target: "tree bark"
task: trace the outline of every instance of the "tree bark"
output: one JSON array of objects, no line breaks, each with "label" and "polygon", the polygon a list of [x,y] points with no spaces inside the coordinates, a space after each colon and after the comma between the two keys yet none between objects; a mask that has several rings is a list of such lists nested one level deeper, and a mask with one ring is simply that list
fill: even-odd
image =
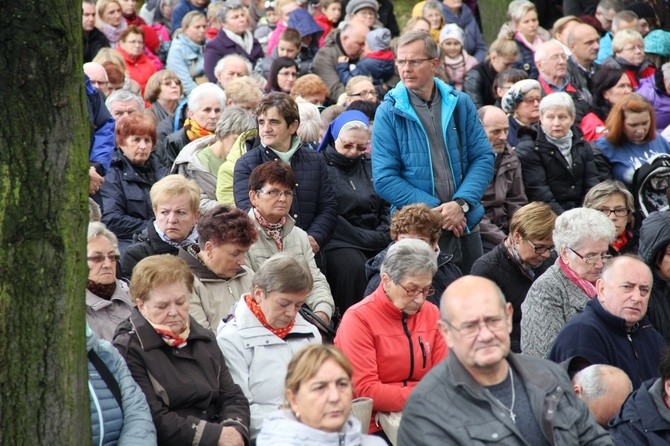
[{"label": "tree bark", "polygon": [[0,4],[0,445],[62,445],[90,443],[90,419],[88,399],[84,320],[86,271],[85,255],[87,214],[89,124],[86,112],[82,64],[81,0],[11,0]]}]

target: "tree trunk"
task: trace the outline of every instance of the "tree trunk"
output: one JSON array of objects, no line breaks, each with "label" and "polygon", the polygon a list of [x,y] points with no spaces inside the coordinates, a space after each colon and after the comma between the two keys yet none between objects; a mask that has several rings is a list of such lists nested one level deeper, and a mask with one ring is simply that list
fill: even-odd
[{"label": "tree trunk", "polygon": [[89,126],[85,105],[82,64],[81,0],[10,0],[0,4],[0,445],[65,445],[90,443],[84,316],[86,272],[85,256],[87,212]]}]

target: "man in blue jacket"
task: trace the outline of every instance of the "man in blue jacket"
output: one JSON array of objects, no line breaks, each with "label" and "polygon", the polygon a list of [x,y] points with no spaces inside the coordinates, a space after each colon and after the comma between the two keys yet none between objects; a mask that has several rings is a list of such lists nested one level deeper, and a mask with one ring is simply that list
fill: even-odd
[{"label": "man in blue jacket", "polygon": [[637,256],[624,255],[615,258],[605,264],[601,277],[596,283],[597,296],[589,301],[581,314],[575,315],[559,333],[547,358],[559,363],[570,357],[581,356],[593,364],[606,364],[618,367],[627,373],[633,385],[633,389],[637,389],[646,380],[659,377],[660,358],[665,346],[664,338],[654,328],[646,315],[650,293],[653,281],[650,268]]},{"label": "man in blue jacket", "polygon": [[396,62],[401,81],[386,97],[376,114],[372,140],[373,181],[377,193],[396,208],[415,203],[424,203],[442,215],[444,232],[440,242],[441,251],[454,254],[464,274],[469,273],[472,263],[483,253],[478,224],[484,213],[480,200],[493,175],[494,154],[478,117],[476,108],[469,96],[458,91],[433,76],[439,63],[437,45],[427,33],[418,31],[405,34],[398,40]]}]

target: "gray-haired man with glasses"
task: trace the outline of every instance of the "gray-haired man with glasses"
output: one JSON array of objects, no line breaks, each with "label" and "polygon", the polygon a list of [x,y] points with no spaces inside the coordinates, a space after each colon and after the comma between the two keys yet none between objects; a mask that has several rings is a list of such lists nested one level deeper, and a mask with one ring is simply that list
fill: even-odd
[{"label": "gray-haired man with glasses", "polygon": [[398,41],[395,61],[401,81],[386,96],[376,114],[372,140],[372,161],[374,186],[378,194],[397,208],[416,203],[424,203],[442,216],[444,233],[439,243],[442,252],[454,255],[454,260],[465,273],[469,272],[472,264],[483,253],[478,224],[484,213],[481,198],[493,175],[494,154],[477,115],[477,111],[470,97],[454,89],[434,76],[439,63],[437,46],[428,33],[421,31],[405,33]]},{"label": "gray-haired man with glasses", "polygon": [[549,359],[559,362],[574,356],[582,356],[593,364],[606,364],[620,368],[627,373],[633,384],[633,389],[637,389],[643,381],[659,377],[660,358],[665,345],[664,338],[653,327],[646,314],[653,281],[652,274],[648,266],[637,256],[625,255],[614,258],[605,264],[601,277],[596,283],[597,296],[589,301],[583,311],[571,319],[558,335],[548,355]]},{"label": "gray-haired man with glasses", "polygon": [[506,302],[499,288],[489,279],[473,276],[465,276],[452,283],[442,296],[440,329],[450,350],[447,359],[436,366],[417,386],[404,407],[398,439],[399,446],[492,444],[519,445],[565,445],[570,444],[613,445],[611,438],[595,421],[584,402],[573,393],[569,377],[561,367],[546,360],[510,353],[510,334],[512,327],[512,305]]}]

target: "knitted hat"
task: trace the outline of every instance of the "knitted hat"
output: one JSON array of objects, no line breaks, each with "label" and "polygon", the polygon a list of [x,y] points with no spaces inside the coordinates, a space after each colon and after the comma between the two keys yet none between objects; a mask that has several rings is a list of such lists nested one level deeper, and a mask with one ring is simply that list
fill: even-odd
[{"label": "knitted hat", "polygon": [[450,39],[454,39],[458,41],[462,46],[464,45],[465,35],[463,30],[457,25],[453,23],[451,23],[444,26],[440,32],[439,37],[439,41],[441,45],[445,40]]},{"label": "knitted hat", "polygon": [[648,33],[644,38],[644,43],[645,53],[657,54],[661,56],[668,57],[670,56],[670,33],[659,29],[655,29]]},{"label": "knitted hat", "polygon": [[657,17],[653,6],[646,2],[640,2],[632,3],[623,8],[626,10],[631,11],[637,14],[640,19],[647,19],[652,18],[656,20]]},{"label": "knitted hat", "polygon": [[364,8],[371,8],[377,13],[379,6],[376,0],[352,0],[347,3],[346,10],[346,14],[352,15]]},{"label": "knitted hat", "polygon": [[378,28],[367,33],[366,38],[366,42],[368,46],[371,51],[378,51],[385,50],[390,48],[391,36],[391,32],[386,28]]},{"label": "knitted hat", "polygon": [[523,99],[524,95],[530,91],[535,89],[541,92],[541,85],[537,80],[529,79],[525,79],[514,84],[505,94],[502,99],[501,104],[502,109],[508,114],[513,113],[518,105]]},{"label": "knitted hat", "polygon": [[292,28],[297,30],[300,33],[301,37],[323,33],[323,29],[319,26],[310,13],[306,9],[298,8],[290,13],[288,23],[287,22],[288,28]]}]

